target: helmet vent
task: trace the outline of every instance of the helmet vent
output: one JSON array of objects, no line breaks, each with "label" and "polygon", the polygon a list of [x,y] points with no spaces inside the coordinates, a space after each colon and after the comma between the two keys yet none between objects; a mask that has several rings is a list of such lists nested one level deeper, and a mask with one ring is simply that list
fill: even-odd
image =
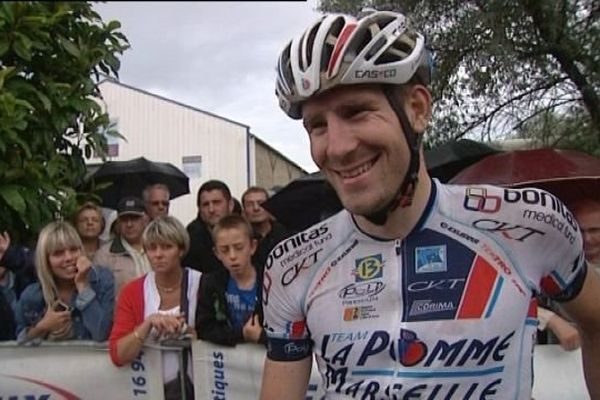
[{"label": "helmet vent", "polygon": [[416,40],[405,33],[404,35],[400,36],[392,46],[376,60],[375,64],[378,65],[380,64],[391,63],[403,60],[409,56],[413,51],[416,44]]},{"label": "helmet vent", "polygon": [[386,41],[385,37],[380,37],[371,47],[368,51],[365,56],[365,59],[368,61],[385,45]]},{"label": "helmet vent", "polygon": [[318,30],[321,24],[317,24],[308,32],[308,36],[306,38],[306,64],[305,68],[308,68],[312,63],[312,56],[315,38]]}]

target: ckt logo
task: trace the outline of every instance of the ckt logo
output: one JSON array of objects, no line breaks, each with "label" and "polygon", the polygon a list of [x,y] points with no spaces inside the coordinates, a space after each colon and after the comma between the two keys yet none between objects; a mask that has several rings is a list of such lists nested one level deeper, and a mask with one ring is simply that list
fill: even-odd
[{"label": "ckt logo", "polygon": [[506,238],[523,242],[528,238],[534,235],[545,235],[545,233],[537,229],[516,224],[488,219],[480,219],[473,222],[473,226],[478,229],[493,232],[499,232]]}]

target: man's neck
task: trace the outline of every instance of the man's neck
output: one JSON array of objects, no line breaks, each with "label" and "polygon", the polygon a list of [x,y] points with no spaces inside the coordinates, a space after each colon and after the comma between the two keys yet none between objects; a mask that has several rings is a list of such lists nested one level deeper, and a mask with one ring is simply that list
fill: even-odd
[{"label": "man's neck", "polygon": [[142,252],[143,248],[143,246],[141,238],[137,240],[132,242],[124,238],[123,237],[124,242],[125,240],[129,246],[133,248],[139,252]]},{"label": "man's neck", "polygon": [[86,239],[82,239],[84,250],[86,254],[92,254],[96,252],[98,250],[99,246],[99,242],[98,238],[84,238]]},{"label": "man's neck", "polygon": [[264,221],[259,223],[253,223],[252,225],[254,232],[260,235],[261,239],[263,238],[271,231],[272,227],[271,223],[268,219]]},{"label": "man's neck", "polygon": [[356,215],[354,216],[358,225],[362,230],[370,235],[381,238],[394,239],[398,238],[402,239],[406,237],[416,225],[424,212],[430,196],[432,182],[423,166],[419,173],[419,180],[415,192],[411,206],[407,207],[397,207],[391,214],[384,225],[378,225],[374,224],[364,217]]},{"label": "man's neck", "polygon": [[234,275],[232,273],[231,276],[235,281],[237,285],[240,289],[250,289],[254,286],[256,279],[256,272],[255,268],[250,265],[238,274]]}]

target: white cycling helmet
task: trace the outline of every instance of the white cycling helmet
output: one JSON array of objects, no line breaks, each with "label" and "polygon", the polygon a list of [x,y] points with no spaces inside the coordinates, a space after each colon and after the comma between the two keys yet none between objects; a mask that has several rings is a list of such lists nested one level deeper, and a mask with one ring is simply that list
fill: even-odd
[{"label": "white cycling helmet", "polygon": [[338,85],[347,85],[365,83],[376,83],[398,85],[406,83],[416,75],[422,84],[428,85],[430,81],[430,59],[425,47],[425,39],[421,34],[408,27],[406,19],[402,14],[389,11],[375,11],[359,19],[347,15],[337,14],[324,16],[311,26],[300,36],[290,41],[282,52],[278,60],[276,90],[280,106],[292,119],[301,119],[301,103],[314,95],[321,93]]}]

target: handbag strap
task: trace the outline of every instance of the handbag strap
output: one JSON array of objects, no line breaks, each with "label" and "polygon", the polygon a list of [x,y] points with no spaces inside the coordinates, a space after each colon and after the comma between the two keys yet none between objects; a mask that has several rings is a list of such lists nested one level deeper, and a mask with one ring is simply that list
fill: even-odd
[{"label": "handbag strap", "polygon": [[181,287],[180,310],[180,312],[184,314],[186,325],[188,321],[189,305],[188,295],[189,277],[188,268],[184,267],[183,269]]}]

